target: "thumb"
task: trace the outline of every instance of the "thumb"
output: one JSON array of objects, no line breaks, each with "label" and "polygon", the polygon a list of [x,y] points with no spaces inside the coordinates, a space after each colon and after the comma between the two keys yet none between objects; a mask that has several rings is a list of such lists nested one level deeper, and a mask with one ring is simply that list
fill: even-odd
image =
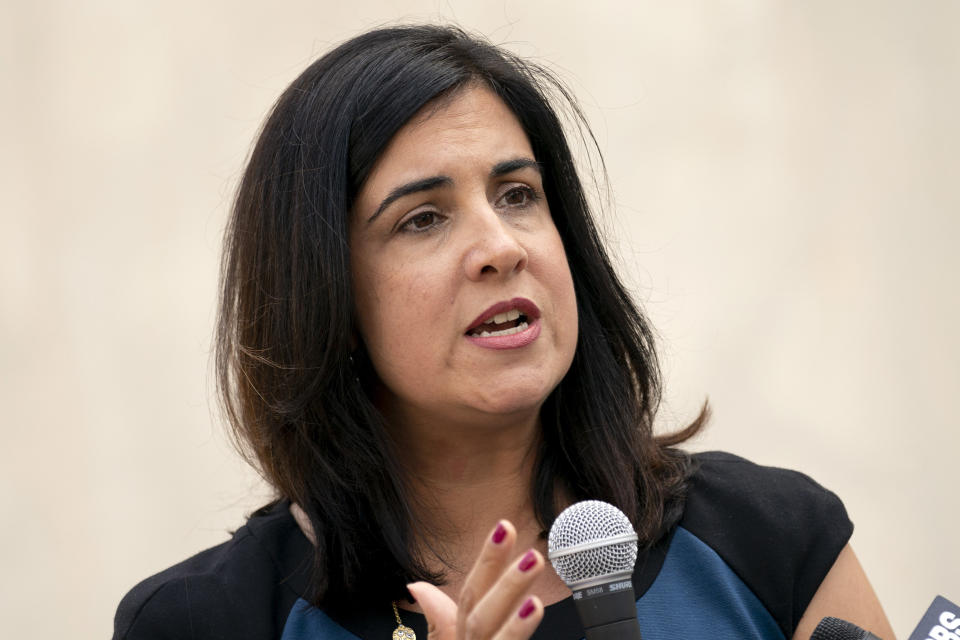
[{"label": "thumb", "polygon": [[435,586],[426,582],[415,582],[407,585],[407,589],[423,610],[428,624],[428,640],[456,640],[457,606],[452,599]]}]

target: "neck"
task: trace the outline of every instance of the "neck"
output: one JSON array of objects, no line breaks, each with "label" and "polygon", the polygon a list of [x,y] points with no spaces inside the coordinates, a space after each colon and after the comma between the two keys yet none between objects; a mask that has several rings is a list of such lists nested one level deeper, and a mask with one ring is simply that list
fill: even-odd
[{"label": "neck", "polygon": [[[444,574],[445,580],[440,589],[457,601],[465,578],[488,536],[500,519],[508,519],[517,530],[516,553],[535,547],[546,557],[547,549],[533,510],[531,484],[541,425],[537,416],[523,420],[476,423],[435,423],[431,429],[427,422],[400,421],[394,416],[388,422],[408,484],[417,520],[412,525],[419,538],[416,542],[430,570]],[[570,595],[569,591],[554,571],[544,571],[533,584],[533,590],[545,604],[552,604]],[[291,510],[302,530],[315,543],[308,519],[295,504]],[[419,612],[419,606],[400,603]]]},{"label": "neck", "polygon": [[519,537],[533,544],[541,531],[534,514],[531,490],[534,464],[539,440],[540,423],[536,414],[511,420],[502,418],[493,423],[485,420],[482,424],[417,421],[390,421],[390,428],[396,443],[421,526],[417,527],[427,557],[436,557],[437,567],[449,575],[467,571],[478,553],[486,536],[500,518],[510,520],[517,529]]}]

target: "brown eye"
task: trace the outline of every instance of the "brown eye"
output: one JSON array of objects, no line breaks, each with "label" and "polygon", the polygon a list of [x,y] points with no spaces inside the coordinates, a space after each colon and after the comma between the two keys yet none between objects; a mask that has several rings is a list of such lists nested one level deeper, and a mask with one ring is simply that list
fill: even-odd
[{"label": "brown eye", "polygon": [[437,212],[431,211],[426,211],[414,215],[403,223],[400,228],[401,232],[413,233],[424,232],[432,230],[442,222],[442,218]]},{"label": "brown eye", "polygon": [[410,223],[413,228],[420,229],[429,228],[435,221],[436,215],[432,212],[426,212],[417,215],[410,220]]},{"label": "brown eye", "polygon": [[504,196],[504,200],[507,205],[514,206],[522,206],[528,203],[531,198],[531,194],[530,189],[525,187],[521,188],[518,187],[510,191]]},{"label": "brown eye", "polygon": [[498,201],[498,206],[516,209],[524,209],[531,206],[541,198],[541,194],[531,187],[527,185],[515,185],[503,194]]}]

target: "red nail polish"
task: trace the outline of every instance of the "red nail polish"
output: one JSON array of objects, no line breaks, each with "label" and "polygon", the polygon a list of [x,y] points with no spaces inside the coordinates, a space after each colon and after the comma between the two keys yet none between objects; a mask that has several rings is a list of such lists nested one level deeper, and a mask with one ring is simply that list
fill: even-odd
[{"label": "red nail polish", "polygon": [[536,557],[533,551],[528,551],[523,557],[520,562],[518,566],[520,571],[525,572],[532,568],[536,563]]},{"label": "red nail polish", "polygon": [[502,523],[498,523],[492,537],[492,541],[496,544],[500,544],[504,539],[506,535],[507,531]]},{"label": "red nail polish", "polygon": [[518,614],[521,619],[525,619],[534,612],[535,608],[532,598],[528,598],[521,607]]}]

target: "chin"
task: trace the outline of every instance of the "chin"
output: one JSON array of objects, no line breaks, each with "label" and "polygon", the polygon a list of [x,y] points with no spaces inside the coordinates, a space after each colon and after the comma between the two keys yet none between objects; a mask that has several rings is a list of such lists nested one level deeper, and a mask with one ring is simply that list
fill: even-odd
[{"label": "chin", "polygon": [[492,389],[470,404],[486,415],[504,417],[532,412],[538,412],[543,403],[556,385],[523,385]]}]

